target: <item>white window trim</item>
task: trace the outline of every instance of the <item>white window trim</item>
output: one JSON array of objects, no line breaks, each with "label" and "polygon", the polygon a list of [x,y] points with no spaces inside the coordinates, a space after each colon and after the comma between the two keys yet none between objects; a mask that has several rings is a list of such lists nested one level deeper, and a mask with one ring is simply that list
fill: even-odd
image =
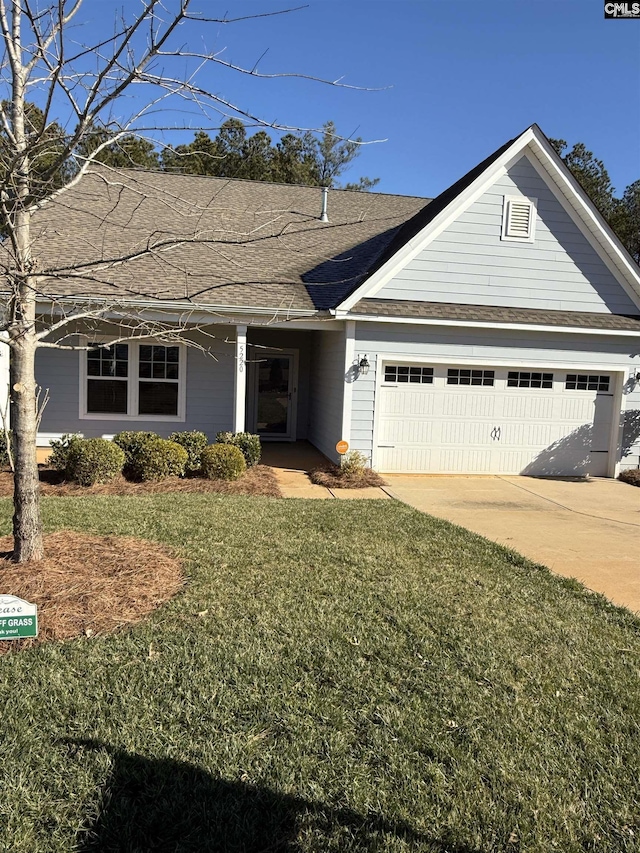
[{"label": "white window trim", "polygon": [[[147,338],[117,341],[129,345],[127,414],[119,413],[88,413],[87,408],[87,382],[88,378],[87,365],[88,350],[80,351],[79,419],[84,420],[108,420],[128,422],[186,422],[186,378],[187,346],[182,343],[161,341]],[[130,414],[138,411],[139,395],[139,347],[146,344],[179,347],[178,394],[177,415],[166,415]],[[105,336],[92,337],[91,341],[84,335],[81,339],[81,345],[86,346],[90,343],[109,343],[113,337]]]},{"label": "white window trim", "polygon": [[[535,240],[535,230],[537,215],[537,198],[528,197],[516,195],[505,195],[503,202],[502,227],[501,239],[505,241],[523,243],[533,243]],[[514,202],[528,205],[530,209],[530,227],[528,236],[516,236],[508,233],[509,215],[510,204]]]}]

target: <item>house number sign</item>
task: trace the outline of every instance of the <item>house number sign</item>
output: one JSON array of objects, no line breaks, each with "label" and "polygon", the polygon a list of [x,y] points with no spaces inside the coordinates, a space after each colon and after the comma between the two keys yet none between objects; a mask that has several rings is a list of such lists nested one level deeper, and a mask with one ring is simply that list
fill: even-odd
[{"label": "house number sign", "polygon": [[10,595],[0,595],[0,641],[11,640],[36,637],[38,632],[37,621],[37,606],[17,597]]},{"label": "house number sign", "polygon": [[240,344],[238,348],[238,372],[241,373],[244,371],[245,363],[245,344]]}]

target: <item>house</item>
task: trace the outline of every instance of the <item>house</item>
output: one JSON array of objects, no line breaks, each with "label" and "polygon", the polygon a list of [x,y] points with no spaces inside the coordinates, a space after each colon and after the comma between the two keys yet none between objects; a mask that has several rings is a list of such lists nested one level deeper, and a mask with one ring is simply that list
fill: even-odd
[{"label": "house", "polygon": [[[100,437],[128,428],[168,433],[177,430],[250,430],[271,441],[306,439],[334,460],[339,439],[363,452],[381,472],[482,473],[612,476],[640,462],[640,271],[535,124],[499,149],[435,199],[329,190],[326,217],[322,217],[323,191],[315,188],[94,167],[77,185],[33,217],[44,310],[58,317],[108,304],[106,321],[79,318],[58,330],[56,340],[87,344],[88,351],[45,349],[38,353],[37,379],[50,395],[41,423],[40,445],[67,431]],[[171,325],[184,331],[179,339],[161,330]],[[116,338],[120,341],[105,349],[93,345]]]}]

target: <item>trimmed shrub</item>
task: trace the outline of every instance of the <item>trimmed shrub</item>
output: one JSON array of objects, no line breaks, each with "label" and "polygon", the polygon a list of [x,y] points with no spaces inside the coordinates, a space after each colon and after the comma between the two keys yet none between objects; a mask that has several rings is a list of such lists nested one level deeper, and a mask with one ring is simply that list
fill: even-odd
[{"label": "trimmed shrub", "polygon": [[83,486],[90,486],[96,483],[105,483],[110,481],[121,471],[125,461],[125,454],[119,447],[112,442],[103,438],[82,439],[74,437],[67,455],[67,463],[66,472],[71,479]]},{"label": "trimmed shrub", "polygon": [[152,440],[159,438],[157,434],[152,432],[138,431],[123,431],[113,436],[113,442],[124,451],[127,463],[131,463],[143,445]]},{"label": "trimmed shrub", "polygon": [[224,443],[219,443],[209,446],[203,450],[201,458],[202,474],[209,479],[237,480],[245,472],[247,467],[244,455],[238,447]]},{"label": "trimmed shrub", "polygon": [[126,467],[127,476],[140,481],[160,481],[170,476],[184,476],[189,454],[185,449],[175,442],[157,437],[143,442]]},{"label": "trimmed shrub", "polygon": [[261,457],[261,447],[260,436],[246,432],[231,433],[233,432],[219,432],[216,437],[216,443],[232,445],[240,449],[244,457],[247,467],[251,467],[257,464]]},{"label": "trimmed shrub", "polygon": [[54,440],[50,441],[51,451],[48,461],[49,466],[70,476],[70,459],[73,457],[75,450],[83,440],[82,436],[78,434],[63,434],[59,440]]},{"label": "trimmed shrub", "polygon": [[340,468],[342,472],[345,476],[361,476],[367,468],[367,457],[359,451],[354,451],[348,452],[341,457]]},{"label": "trimmed shrub", "polygon": [[634,486],[640,487],[640,469],[631,469],[623,471],[619,475],[619,479],[624,482],[625,482]]},{"label": "trimmed shrub", "polygon": [[11,430],[9,430],[5,433],[4,429],[0,429],[0,467],[7,467],[10,465],[10,461],[7,443],[7,436],[8,434],[9,443],[13,446],[13,435]]},{"label": "trimmed shrub", "polygon": [[208,444],[208,438],[203,432],[197,431],[185,431],[181,432],[174,432],[169,436],[169,440],[181,446],[187,451],[188,459],[186,467],[186,471],[192,472],[200,469],[201,465],[201,456],[202,452]]}]

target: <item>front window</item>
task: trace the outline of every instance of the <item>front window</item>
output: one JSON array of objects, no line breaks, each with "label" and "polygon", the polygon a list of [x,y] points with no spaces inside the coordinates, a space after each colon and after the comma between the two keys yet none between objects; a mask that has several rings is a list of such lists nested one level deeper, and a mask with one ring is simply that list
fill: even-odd
[{"label": "front window", "polygon": [[92,344],[85,355],[86,376],[84,387],[85,400],[81,416],[98,416],[147,419],[184,419],[184,347],[175,344],[169,345],[131,342],[108,345]]},{"label": "front window", "polygon": [[87,352],[87,413],[118,413],[127,414],[128,408],[128,364],[129,348],[127,344],[118,344],[107,347],[94,346]]},{"label": "front window", "polygon": [[177,416],[178,412],[179,358],[179,346],[163,346],[155,345],[141,345],[139,351],[139,398],[138,413],[148,415],[170,415]]}]

